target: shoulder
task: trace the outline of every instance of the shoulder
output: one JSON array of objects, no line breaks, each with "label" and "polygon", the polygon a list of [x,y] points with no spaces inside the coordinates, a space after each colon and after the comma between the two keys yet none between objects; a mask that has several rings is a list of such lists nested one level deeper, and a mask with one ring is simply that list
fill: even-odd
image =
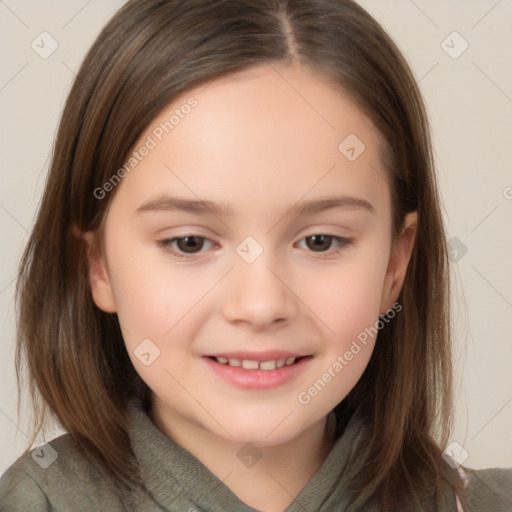
[{"label": "shoulder", "polygon": [[99,504],[107,502],[115,505],[110,510],[122,510],[122,504],[118,502],[115,494],[105,482],[104,476],[84,457],[77,451],[71,434],[65,434],[32,450],[10,466],[0,479],[0,509],[8,511],[44,512],[55,510],[72,510],[76,511],[100,509]]},{"label": "shoulder", "polygon": [[512,468],[492,468],[475,470],[461,467],[458,471],[465,484],[465,490],[460,498],[464,509],[470,511],[479,511],[508,512],[512,511]]}]

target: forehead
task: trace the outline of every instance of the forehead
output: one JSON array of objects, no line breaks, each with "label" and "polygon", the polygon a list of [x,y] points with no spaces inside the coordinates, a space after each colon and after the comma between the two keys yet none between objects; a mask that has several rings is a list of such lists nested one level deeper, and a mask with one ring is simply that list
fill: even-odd
[{"label": "forehead", "polygon": [[263,64],[207,83],[181,94],[153,120],[134,146],[135,151],[150,140],[152,148],[121,184],[133,201],[146,200],[149,196],[165,191],[190,197],[232,202],[241,201],[249,208],[263,203],[273,208],[278,202],[295,202],[308,195],[331,193],[335,189],[340,192],[362,196],[378,208],[386,208],[386,194],[382,194],[385,173],[380,158],[381,137],[370,119],[358,108],[342,90],[307,68],[296,64],[286,67],[275,64]]}]

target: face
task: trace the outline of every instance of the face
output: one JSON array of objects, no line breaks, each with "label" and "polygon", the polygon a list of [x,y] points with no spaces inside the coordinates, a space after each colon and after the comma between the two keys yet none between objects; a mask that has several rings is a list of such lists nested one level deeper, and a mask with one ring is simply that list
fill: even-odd
[{"label": "face", "polygon": [[362,375],[375,345],[375,323],[397,300],[412,248],[415,220],[412,214],[406,220],[409,230],[392,246],[390,194],[379,153],[380,137],[370,120],[341,92],[305,68],[262,65],[182,94],[152,122],[133,148],[139,151],[140,160],[118,185],[104,222],[104,253],[91,257],[90,278],[95,303],[104,310],[117,312],[126,346],[134,367],[153,392],[154,404],[181,422],[227,440],[268,445],[289,441],[323,418],[350,392]]}]

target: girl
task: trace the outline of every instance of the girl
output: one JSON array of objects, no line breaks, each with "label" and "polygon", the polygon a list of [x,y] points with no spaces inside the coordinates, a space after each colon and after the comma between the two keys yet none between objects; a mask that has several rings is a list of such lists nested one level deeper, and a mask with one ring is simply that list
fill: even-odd
[{"label": "girl", "polygon": [[512,510],[512,470],[463,470],[442,452],[448,443],[453,408],[449,319],[449,288],[446,243],[424,105],[410,70],[394,43],[365,11],[351,0],[131,0],[113,17],[93,45],[78,74],[62,116],[50,173],[36,222],[21,263],[17,292],[19,309],[17,369],[26,356],[37,423],[31,442],[51,415],[69,433],[22,455],[0,480],[1,510],[47,511],[86,510],[277,512],[405,511]]}]

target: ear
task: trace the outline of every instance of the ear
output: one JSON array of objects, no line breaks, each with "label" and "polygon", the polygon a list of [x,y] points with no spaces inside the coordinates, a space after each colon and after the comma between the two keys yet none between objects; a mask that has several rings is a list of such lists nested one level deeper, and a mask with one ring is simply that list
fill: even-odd
[{"label": "ear", "polygon": [[99,246],[100,246],[96,233],[89,231],[81,235],[87,245],[88,275],[94,302],[103,311],[110,313],[116,312],[117,310],[104,256]]},{"label": "ear", "polygon": [[380,314],[383,315],[397,301],[405,279],[407,269],[415,242],[417,231],[417,211],[405,215],[404,226],[400,235],[392,248],[383,286],[380,308]]}]

